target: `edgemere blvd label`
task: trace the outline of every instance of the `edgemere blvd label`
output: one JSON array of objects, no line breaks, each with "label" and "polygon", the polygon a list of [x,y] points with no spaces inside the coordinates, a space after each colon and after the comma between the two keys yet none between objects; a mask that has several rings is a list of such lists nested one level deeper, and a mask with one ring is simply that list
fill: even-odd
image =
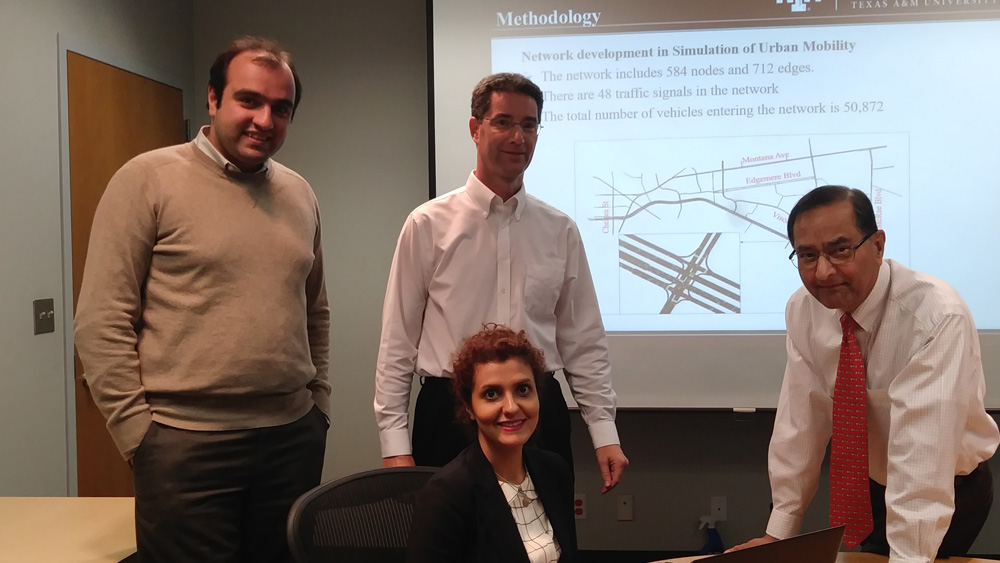
[{"label": "edgemere blvd label", "polygon": [[536,14],[532,10],[516,16],[513,12],[502,13],[497,11],[497,27],[517,27],[563,25],[579,25],[583,27],[593,27],[597,25],[602,12],[577,12],[570,10],[563,12],[554,9],[551,13]]}]

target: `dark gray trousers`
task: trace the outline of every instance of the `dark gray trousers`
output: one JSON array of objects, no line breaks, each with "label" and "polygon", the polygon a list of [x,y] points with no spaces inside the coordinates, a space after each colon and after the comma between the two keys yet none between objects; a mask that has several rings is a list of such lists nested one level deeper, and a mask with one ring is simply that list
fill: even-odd
[{"label": "dark gray trousers", "polygon": [[138,558],[141,563],[160,562],[262,562],[273,563],[291,561],[286,539],[286,521],[290,506],[299,495],[320,484],[328,424],[321,411],[315,406],[307,415],[292,423],[277,427],[217,432],[180,430],[154,422],[136,451],[133,461],[136,502],[136,529]]}]

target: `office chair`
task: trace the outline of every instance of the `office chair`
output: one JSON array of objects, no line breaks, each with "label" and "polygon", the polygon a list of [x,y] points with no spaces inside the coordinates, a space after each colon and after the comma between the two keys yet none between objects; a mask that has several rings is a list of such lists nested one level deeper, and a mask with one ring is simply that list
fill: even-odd
[{"label": "office chair", "polygon": [[397,467],[376,469],[352,475],[318,486],[299,497],[290,509],[287,528],[287,537],[292,555],[297,563],[334,563],[344,561],[355,563],[403,561],[417,492],[438,468],[430,467]]}]

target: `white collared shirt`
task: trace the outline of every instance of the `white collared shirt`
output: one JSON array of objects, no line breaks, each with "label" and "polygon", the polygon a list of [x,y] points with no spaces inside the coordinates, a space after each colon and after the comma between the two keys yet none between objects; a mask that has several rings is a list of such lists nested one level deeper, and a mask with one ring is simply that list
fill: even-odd
[{"label": "white collared shirt", "polygon": [[[197,147],[207,155],[221,167],[230,172],[242,172],[237,166],[224,157],[221,153],[211,142],[207,137],[210,126],[203,126],[200,130],[194,141],[195,146]],[[269,171],[271,163],[270,157],[262,164],[261,168],[252,174],[265,174]]]},{"label": "white collared shirt", "polygon": [[452,356],[465,338],[480,331],[484,323],[493,322],[518,330],[525,330],[530,341],[544,352],[547,371],[562,369],[589,429],[595,448],[619,442],[614,420],[616,397],[611,385],[606,337],[589,268],[578,228],[566,215],[521,190],[505,203],[472,174],[465,186],[421,205],[406,218],[392,262],[383,309],[382,332],[376,370],[374,404],[383,457],[409,455],[408,410],[412,376],[451,377]]},{"label": "white collared shirt", "polygon": [[[946,282],[906,268],[891,260],[884,260],[872,292],[852,315],[859,325],[856,333],[866,363],[870,477],[886,487],[887,531],[892,563],[932,561],[949,526],[954,509],[954,476],[970,473],[981,462],[990,458],[1000,443],[1000,432],[984,406],[985,387],[978,336],[971,314],[961,297]],[[779,539],[798,533],[803,515],[815,492],[824,455],[832,433],[832,398],[842,337],[839,311],[825,308],[802,287],[789,300],[786,310],[788,358],[769,453],[769,468],[774,506],[766,532]]]}]

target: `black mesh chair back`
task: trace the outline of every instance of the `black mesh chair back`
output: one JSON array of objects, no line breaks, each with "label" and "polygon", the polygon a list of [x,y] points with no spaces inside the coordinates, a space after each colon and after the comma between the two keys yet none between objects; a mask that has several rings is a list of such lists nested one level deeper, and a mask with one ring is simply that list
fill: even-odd
[{"label": "black mesh chair back", "polygon": [[416,494],[438,468],[430,467],[399,467],[378,469],[360,473],[318,486],[297,499],[289,513],[287,536],[292,555],[298,563],[332,563],[341,562],[364,563],[389,563],[404,560],[409,529],[411,525]]}]

